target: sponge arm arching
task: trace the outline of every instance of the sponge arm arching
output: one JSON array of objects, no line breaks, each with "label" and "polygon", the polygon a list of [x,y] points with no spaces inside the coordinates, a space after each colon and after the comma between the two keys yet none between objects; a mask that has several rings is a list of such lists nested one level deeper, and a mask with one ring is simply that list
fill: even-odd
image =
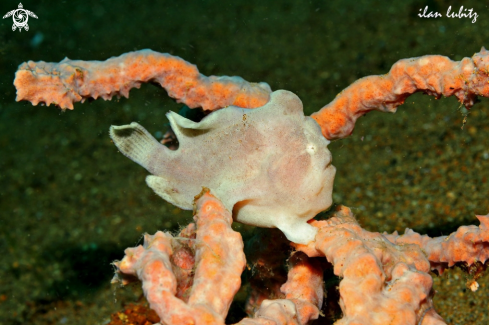
[{"label": "sponge arm arching", "polygon": [[96,99],[100,97],[108,100],[115,96],[121,96],[128,97],[130,89],[139,88],[142,83],[153,82],[167,90],[169,96],[191,108],[201,107],[205,110],[214,110],[232,105],[247,108],[257,108],[268,102],[271,91],[270,86],[264,82],[256,83],[250,83],[240,77],[216,76],[208,77],[200,74],[196,66],[187,62],[179,57],[146,49],[127,53],[117,57],[113,57],[105,61],[86,61],[65,59],[58,63],[51,63],[42,61],[36,62],[31,61],[23,63],[18,68],[14,82],[17,92],[17,101],[26,100],[35,105],[42,103],[49,105],[54,104],[63,109],[72,109],[75,102],[82,102],[89,98]]},{"label": "sponge arm arching", "polygon": [[447,97],[455,95],[466,108],[471,108],[475,103],[478,96],[489,97],[489,52],[483,47],[480,52],[475,54],[470,58],[465,58],[460,61],[452,61],[448,57],[437,55],[431,55],[401,60],[394,64],[387,75],[369,76],[358,80],[338,94],[334,100],[315,113],[311,115],[321,127],[323,135],[330,140],[348,137],[352,133],[356,120],[360,117],[373,110],[385,112],[395,112],[398,106],[404,103],[406,98],[416,92],[422,92],[439,98],[443,96]]}]

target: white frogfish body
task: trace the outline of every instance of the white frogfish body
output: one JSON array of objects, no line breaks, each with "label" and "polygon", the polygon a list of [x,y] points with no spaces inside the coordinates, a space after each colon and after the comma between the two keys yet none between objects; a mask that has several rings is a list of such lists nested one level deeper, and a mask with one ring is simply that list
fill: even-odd
[{"label": "white frogfish body", "polygon": [[146,178],[147,184],[163,199],[183,209],[192,209],[195,195],[199,194],[203,187],[207,187],[233,214],[234,221],[261,227],[278,227],[292,242],[305,244],[314,239],[317,230],[306,222],[332,205],[332,191],[335,169],[331,164],[332,156],[327,146],[330,142],[323,137],[319,126],[312,118],[304,116],[302,104],[299,98],[289,91],[281,90],[272,93],[270,102],[263,106],[252,110],[232,106],[213,112],[199,122],[193,122],[173,112],[166,114],[179,143],[179,149],[172,151],[162,145],[137,123],[123,126],[112,126],[110,130],[111,138],[122,153],[145,168],[152,174]]}]

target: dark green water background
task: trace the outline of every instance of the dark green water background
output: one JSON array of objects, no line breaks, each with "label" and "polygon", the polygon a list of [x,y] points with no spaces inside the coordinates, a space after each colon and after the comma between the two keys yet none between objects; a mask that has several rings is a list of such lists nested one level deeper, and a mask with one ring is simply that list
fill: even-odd
[{"label": "dark green water background", "polygon": [[[140,293],[136,287],[121,289],[109,285],[113,271],[110,262],[123,256],[124,248],[136,245],[144,232],[152,233],[161,229],[175,229],[190,222],[191,214],[174,208],[155,195],[145,184],[146,171],[120,154],[108,137],[108,127],[137,121],[153,133],[165,131],[165,112],[181,108],[167,97],[165,91],[149,84],[132,91],[129,99],[76,104],[75,110],[63,113],[55,107],[34,107],[28,102],[15,103],[14,74],[19,64],[28,60],[60,61],[66,56],[72,59],[103,60],[129,51],[147,48],[179,56],[195,64],[204,75],[238,75],[250,81],[267,81],[273,89],[285,89],[295,92],[302,100],[308,115],[333,99],[338,92],[360,77],[385,73],[399,59],[429,54],[441,54],[457,60],[474,54],[484,45],[489,46],[489,10],[484,1],[464,1],[463,5],[477,12],[477,21],[445,17],[449,6],[458,12],[461,1],[123,1],[89,1],[27,1],[22,4],[40,18],[29,18],[30,31],[13,32],[11,17],[0,22],[0,324],[104,324],[112,311],[120,310],[124,303],[137,300]],[[469,114],[465,128],[461,129],[463,117],[454,98],[439,100],[418,94],[409,98],[396,114],[371,113],[358,121],[353,137],[330,144],[337,170],[334,194],[334,202],[351,206],[363,227],[377,231],[403,231],[406,226],[431,235],[447,234],[463,224],[477,224],[474,215],[489,213],[489,154],[488,99],[483,99]],[[435,279],[435,306],[450,324],[489,324],[489,281],[487,275],[480,280],[481,288],[475,294],[465,289],[465,277],[457,270]],[[421,19],[416,14],[425,6],[444,15],[437,19]],[[2,15],[18,6],[18,2],[7,0],[0,3]]]}]

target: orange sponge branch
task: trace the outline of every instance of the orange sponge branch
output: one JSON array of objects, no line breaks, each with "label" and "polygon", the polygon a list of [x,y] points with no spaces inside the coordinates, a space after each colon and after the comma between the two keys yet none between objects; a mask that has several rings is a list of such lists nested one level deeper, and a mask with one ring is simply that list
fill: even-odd
[{"label": "orange sponge branch", "polygon": [[73,103],[83,101],[89,98],[110,100],[114,96],[128,97],[130,89],[139,88],[142,83],[151,82],[157,83],[167,90],[169,96],[185,104],[191,108],[201,107],[205,110],[213,110],[233,105],[245,108],[252,108],[259,107],[268,102],[271,89],[267,83],[249,83],[240,77],[216,76],[207,77],[199,73],[197,67],[178,57],[146,49],[139,51],[131,52],[103,61],[85,61],[65,59],[59,63],[37,62],[30,61],[20,65],[16,74],[14,84],[17,90],[17,101],[25,100],[29,101],[34,105],[41,103],[56,105],[63,109],[73,109]]},{"label": "orange sponge branch", "polygon": [[416,92],[422,92],[439,98],[443,96],[447,97],[455,95],[466,108],[471,108],[476,101],[477,96],[489,97],[489,52],[482,48],[480,52],[475,54],[470,58],[465,58],[458,62],[451,60],[447,57],[438,55],[430,55],[414,58],[401,60],[394,64],[388,74],[377,76],[369,76],[358,80],[338,94],[334,100],[319,111],[311,115],[321,127],[323,135],[329,140],[344,138],[352,133],[356,120],[361,116],[373,110],[385,112],[395,112],[397,107],[403,103],[407,97]]}]

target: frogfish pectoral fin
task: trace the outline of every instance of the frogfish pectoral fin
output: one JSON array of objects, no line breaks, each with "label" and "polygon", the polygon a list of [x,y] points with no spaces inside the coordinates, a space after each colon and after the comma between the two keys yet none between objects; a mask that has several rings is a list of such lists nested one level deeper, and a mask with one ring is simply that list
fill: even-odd
[{"label": "frogfish pectoral fin", "polygon": [[283,220],[275,226],[280,229],[284,233],[288,240],[298,244],[306,244],[315,239],[317,232],[317,228],[312,226],[304,220],[300,220],[294,221],[290,220]]},{"label": "frogfish pectoral fin", "polygon": [[154,190],[154,192],[164,199],[166,201],[182,209],[189,210],[193,209],[193,197],[188,193],[177,188],[177,184],[173,184],[172,180],[159,176],[155,176],[151,175],[146,177],[146,182],[148,186]]}]

